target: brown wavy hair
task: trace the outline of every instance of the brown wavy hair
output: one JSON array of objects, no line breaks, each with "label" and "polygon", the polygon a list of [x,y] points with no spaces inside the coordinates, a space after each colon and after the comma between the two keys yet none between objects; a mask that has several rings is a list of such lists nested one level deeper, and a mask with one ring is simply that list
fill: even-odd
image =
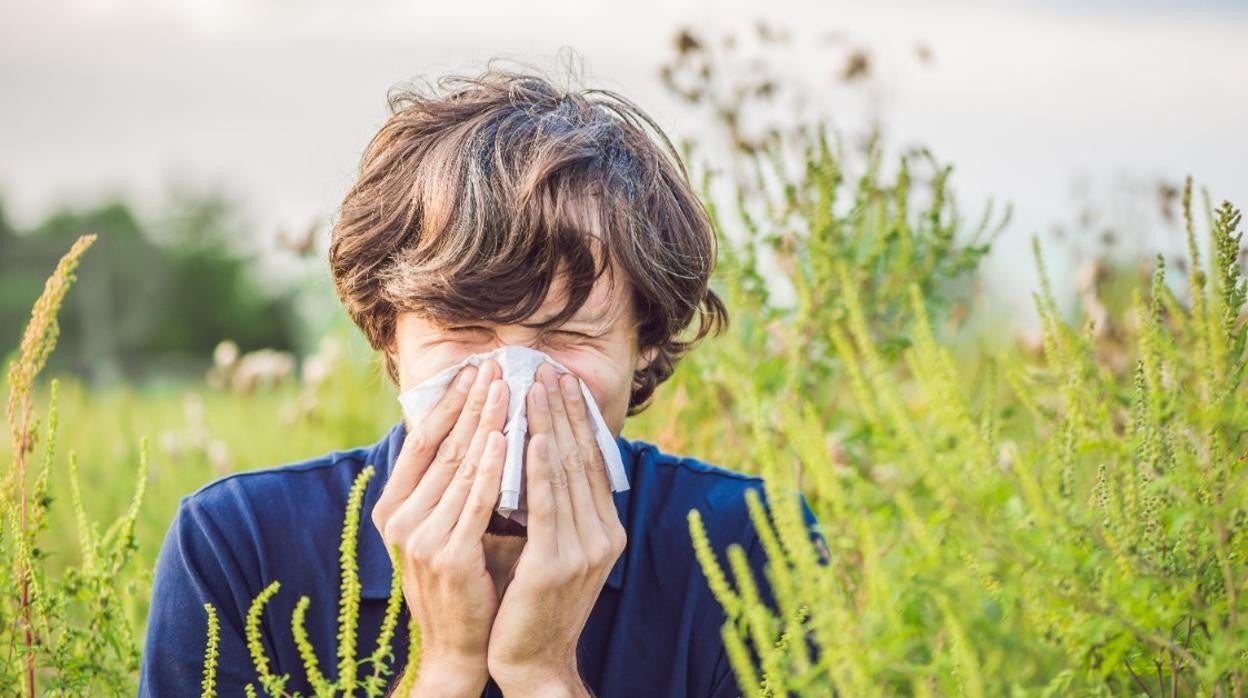
[{"label": "brown wavy hair", "polygon": [[[605,89],[560,90],[538,72],[488,68],[478,76],[450,75],[430,84],[393,88],[389,95],[390,116],[365,149],[355,182],[344,198],[332,230],[329,259],[336,290],[348,312],[374,348],[383,352],[387,374],[397,383],[394,337],[397,313],[411,311],[446,322],[471,320],[545,328],[563,324],[584,303],[597,279],[615,263],[631,284],[639,347],[655,357],[633,377],[629,415],[644,409],[656,387],[671,375],[679,358],[704,336],[720,331],[728,321],[725,306],[708,284],[716,255],[716,238],[708,214],[694,192],[679,153],[655,122],[627,98]],[[557,314],[540,323],[522,323],[541,306],[558,273],[565,274],[566,304]]]}]

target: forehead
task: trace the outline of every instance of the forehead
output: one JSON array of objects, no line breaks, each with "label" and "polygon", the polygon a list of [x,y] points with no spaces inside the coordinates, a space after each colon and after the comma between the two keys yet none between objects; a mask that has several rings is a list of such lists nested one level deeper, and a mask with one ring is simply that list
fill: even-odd
[{"label": "forehead", "polygon": [[[583,319],[604,319],[609,322],[631,310],[631,287],[626,276],[612,258],[608,257],[603,273],[597,278],[586,300],[571,317],[571,322]],[[568,210],[571,216],[590,237],[601,242],[605,238],[601,218],[596,214],[603,201],[598,195],[592,194],[574,199]],[[540,309],[527,321],[542,321],[557,314],[567,302],[566,287],[567,277],[562,273],[557,273]],[[606,252],[601,244],[592,244],[587,247],[596,265],[602,262],[602,257]]]},{"label": "forehead", "polygon": [[[628,320],[632,314],[631,289],[626,276],[618,271],[614,266],[608,266],[606,271],[598,278],[585,300],[564,323],[595,326],[606,328]],[[566,277],[557,274],[540,308],[520,324],[540,324],[555,318],[564,308],[568,301],[567,296]]]}]

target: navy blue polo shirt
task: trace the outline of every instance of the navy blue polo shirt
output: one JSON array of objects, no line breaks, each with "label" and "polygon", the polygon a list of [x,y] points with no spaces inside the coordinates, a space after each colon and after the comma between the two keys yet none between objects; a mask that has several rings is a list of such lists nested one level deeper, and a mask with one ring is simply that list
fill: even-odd
[{"label": "navy blue polo shirt", "polygon": [[[291,631],[292,612],[301,595],[311,598],[305,624],[325,676],[336,677],[340,540],[348,492],[356,476],[370,463],[377,470],[365,493],[357,547],[361,593],[357,655],[364,658],[374,650],[393,571],[384,543],[371,521],[371,512],[402,445],[406,430],[401,422],[373,446],[333,452],[304,462],[226,476],[184,497],[164,541],[156,567],[140,680],[140,696],[176,697],[199,694],[207,627],[206,602],[215,606],[221,626],[217,682],[219,696],[242,695],[242,686],[257,679],[244,637],[245,617],[252,600],[274,579],[282,584],[264,612],[261,638],[274,674],[290,674],[287,691],[311,692]],[[650,443],[618,437],[617,441],[632,489],[613,495],[629,541],[609,575],[580,638],[579,665],[585,682],[597,696],[737,696],[739,692],[719,635],[725,614],[711,594],[692,549],[686,514],[696,507],[701,513],[712,544],[725,564],[724,549],[733,542],[743,546],[761,583],[765,558],[743,500],[747,488],[761,489],[761,480],[719,468],[693,458],[668,455]],[[394,643],[394,657],[406,657],[408,614],[404,605]],[[501,695],[492,681],[486,685],[486,696]]]}]

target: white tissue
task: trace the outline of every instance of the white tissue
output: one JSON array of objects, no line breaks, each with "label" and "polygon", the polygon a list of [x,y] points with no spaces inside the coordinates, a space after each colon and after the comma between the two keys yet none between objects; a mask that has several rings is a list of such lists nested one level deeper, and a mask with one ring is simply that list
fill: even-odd
[{"label": "white tissue", "polygon": [[[504,430],[506,449],[497,513],[524,525],[527,520],[527,508],[523,499],[527,393],[534,382],[536,369],[544,362],[550,363],[558,374],[571,373],[546,353],[522,346],[510,345],[488,352],[475,354],[433,376],[398,396],[399,401],[410,423],[415,425],[429,412],[447,390],[451,382],[460,369],[467,365],[477,366],[491,358],[498,362],[509,389],[509,402]],[[598,446],[603,456],[609,483],[614,492],[627,490],[629,486],[617,444],[605,422],[591,393],[583,381],[578,379]]]}]

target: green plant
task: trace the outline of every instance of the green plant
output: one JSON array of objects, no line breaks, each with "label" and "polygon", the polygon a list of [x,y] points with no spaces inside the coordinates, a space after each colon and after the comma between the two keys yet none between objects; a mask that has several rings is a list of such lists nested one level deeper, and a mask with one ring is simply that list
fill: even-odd
[{"label": "green plant", "polygon": [[[6,657],[0,664],[0,690],[7,695],[80,695],[94,692],[127,693],[140,658],[128,616],[127,599],[145,595],[141,577],[128,574],[136,546],[135,523],[144,494],[147,469],[146,442],[142,443],[137,484],[127,511],[101,534],[98,525],[87,520],[79,487],[76,452],[69,453],[69,487],[78,528],[80,564],[65,566],[59,574],[49,573],[49,557],[44,546],[49,511],[54,499],[51,482],[56,453],[58,383],[52,381],[50,402],[42,432],[34,408],[34,385],[58,339],[57,313],[73,281],[79,260],[96,238],[83,235],[61,259],[35,305],[15,359],[9,365],[7,375],[9,390],[6,414],[9,427],[11,462],[0,496],[0,585],[18,592],[0,600],[0,633]],[[41,435],[43,456],[35,470],[31,465]]]},{"label": "green plant", "polygon": [[[961,310],[974,305],[974,270],[999,226],[961,219],[947,193],[948,170],[925,155],[900,159],[891,175],[875,149],[857,175],[828,136],[786,142],[787,155],[757,143],[739,164],[755,176],[712,210],[719,228],[740,222],[741,236],[724,245],[716,287],[734,313],[729,331],[690,354],[647,412],[630,421],[626,431],[731,468],[765,475],[765,497],[746,501],[771,565],[764,579],[751,578],[741,549],[711,550],[696,515],[689,520],[693,547],[728,618],[721,635],[742,687],[750,695],[1057,695],[1242,696],[1248,656],[1248,513],[1245,509],[1248,335],[1240,214],[1228,204],[1210,207],[1208,245],[1195,232],[1190,182],[1183,195],[1189,259],[1154,263],[1143,281],[1120,264],[1097,324],[1062,317],[1046,280],[1036,298],[1045,336],[1039,354],[1018,346],[989,357],[966,348]],[[338,357],[319,383],[239,396],[196,385],[191,396],[114,389],[89,392],[73,380],[38,382],[59,333],[55,317],[90,237],[73,246],[48,282],[7,374],[10,467],[0,498],[0,583],[16,591],[1,602],[0,692],[9,695],[133,694],[148,570],[178,496],[227,471],[271,465],[371,437],[392,421],[377,405],[389,398],[364,348]],[[415,626],[402,664],[391,654],[403,631],[397,572],[376,647],[360,648],[354,542],[366,470],[345,512],[337,660],[333,670],[319,666],[302,626],[313,602],[301,597],[287,626],[315,695],[383,694],[388,680],[409,691],[420,652]],[[281,588],[278,579],[252,605],[248,623],[257,677],[244,694],[287,695],[291,677],[273,675],[256,635]],[[202,695],[216,695],[221,619],[208,606]],[[824,551],[804,526],[796,493],[802,492],[822,524]],[[89,521],[82,502],[87,490],[94,508],[123,512],[106,530]],[[256,424],[279,424],[297,437],[256,444]],[[139,428],[161,432],[152,476]],[[115,473],[139,465],[137,489]],[[78,530],[77,545],[65,545],[60,530]],[[59,492],[68,492],[71,506],[51,507]],[[1177,272],[1187,272],[1185,288],[1166,281]]]},{"label": "green plant", "polygon": [[[1137,290],[1125,346],[1135,370],[1117,373],[1100,361],[1093,326],[1074,327],[1060,317],[1046,279],[1036,301],[1046,337],[1041,357],[1010,351],[975,368],[982,380],[959,368],[951,351],[940,343],[918,284],[911,285],[908,347],[897,357],[885,352],[888,334],[874,331],[861,273],[841,261],[832,268],[847,312],[823,327],[847,376],[853,400],[791,400],[751,385],[762,380],[746,373],[724,388],[754,397],[745,461],[766,477],[770,516],[755,499],[748,503],[770,559],[767,581],[776,593],[777,609],[762,604],[738,550],[729,549],[731,584],[694,516],[690,528],[708,579],[729,616],[724,632],[737,675],[751,695],[840,692],[845,695],[1113,695],[1138,691],[1150,696],[1199,695],[1242,696],[1248,662],[1248,523],[1245,371],[1245,281],[1242,275],[1240,215],[1228,202],[1211,212],[1209,266],[1202,267],[1191,213],[1189,181],[1184,198],[1191,272],[1186,303],[1167,288],[1161,259],[1145,293]],[[831,561],[820,566],[792,493],[803,490],[825,529]]]},{"label": "green plant", "polygon": [[[300,596],[292,615],[291,630],[314,696],[354,695],[359,690],[367,696],[381,696],[386,694],[389,676],[394,672],[392,642],[403,602],[401,574],[397,548],[390,550],[393,570],[390,592],[375,649],[361,660],[356,653],[359,618],[360,587],[356,554],[362,503],[366,485],[375,472],[370,465],[357,476],[349,493],[339,551],[341,586],[339,600],[338,662],[335,679],[330,681],[320,667],[303,622],[311,600],[306,596]],[[273,580],[253,601],[246,615],[246,638],[261,690],[268,696],[299,697],[301,693],[285,689],[291,675],[273,675],[261,639],[261,623],[266,605],[280,590],[280,580]],[[219,639],[214,621],[217,614],[211,604],[205,606],[210,619],[206,646],[202,695],[206,698],[217,695],[215,683],[215,654]],[[398,685],[410,690],[410,681],[418,662],[419,650],[419,627],[412,621],[408,627],[410,641],[408,654],[401,666],[407,669]],[[256,693],[255,685],[247,684],[248,696]],[[372,668],[360,677],[359,668]]]}]

